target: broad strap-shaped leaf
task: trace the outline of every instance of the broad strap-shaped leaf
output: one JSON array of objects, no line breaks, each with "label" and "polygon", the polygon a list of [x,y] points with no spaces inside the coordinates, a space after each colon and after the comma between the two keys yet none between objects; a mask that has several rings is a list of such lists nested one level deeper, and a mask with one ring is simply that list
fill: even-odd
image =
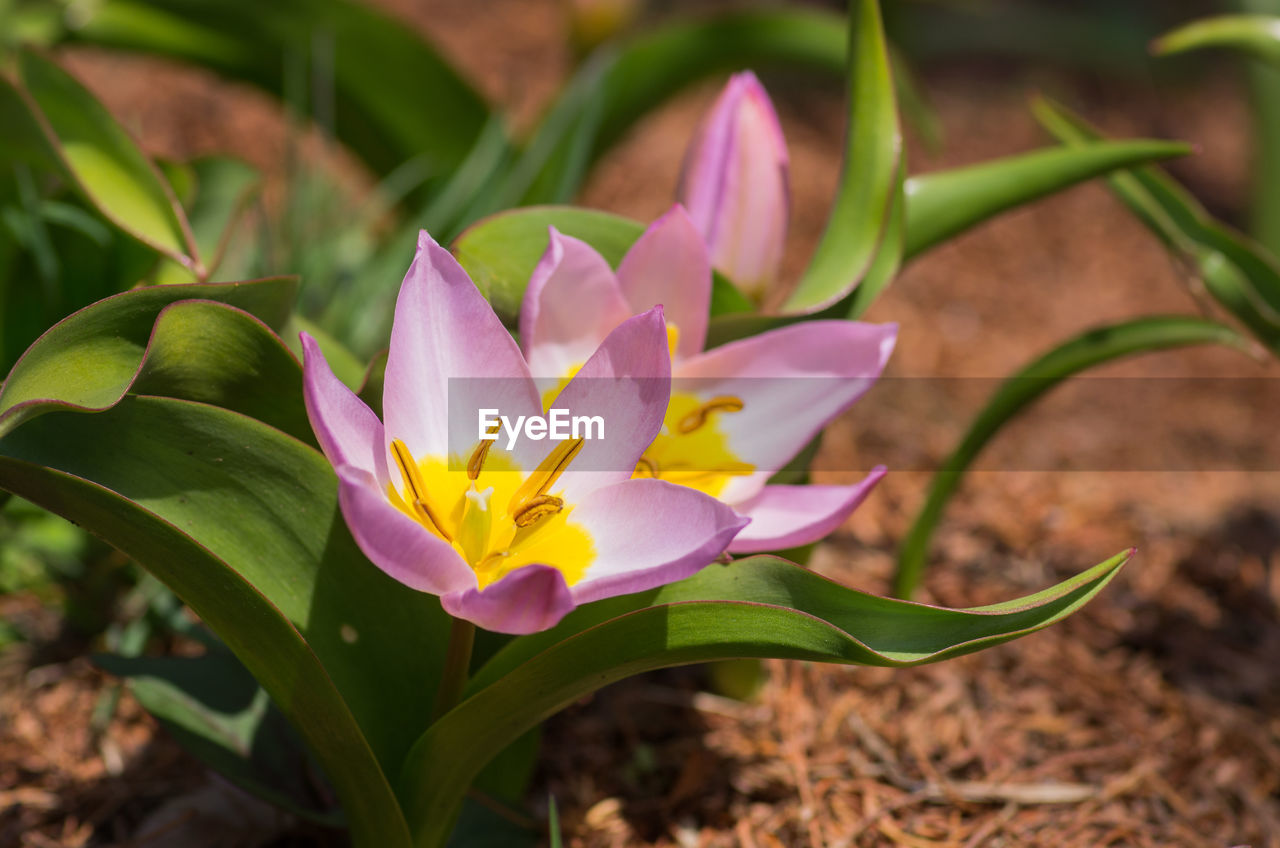
[{"label": "broad strap-shaped leaf", "polygon": [[[1157,167],[1147,166],[1112,175],[1108,180],[1113,191],[1184,263],[1196,270],[1209,293],[1275,355],[1280,356],[1280,263],[1269,251],[1216,219],[1188,192]],[[1101,137],[1097,130],[1059,105],[1040,98],[1032,105],[1037,117],[1060,141],[1073,146],[1085,145]]]},{"label": "broad strap-shaped leaf", "polygon": [[307,444],[318,447],[305,411],[299,362],[279,338],[249,313],[213,301],[180,301],[164,308],[157,317],[136,379],[130,387],[131,393],[178,398],[219,406],[255,418]]},{"label": "broad strap-shaped leaf", "polygon": [[[327,772],[344,805],[355,843],[362,846],[408,846],[409,835],[382,767],[350,705],[353,674],[336,674],[335,656],[322,663],[317,651],[333,654],[344,643],[336,631],[326,639],[319,629],[340,627],[332,597],[339,593],[355,618],[369,587],[353,588],[382,576],[366,563],[357,584],[342,587],[341,563],[358,561],[335,549],[328,568],[323,568],[327,532],[338,535],[334,549],[355,544],[342,541],[345,531],[332,503],[328,529],[319,512],[325,493],[317,485],[324,469],[314,469],[310,482],[281,434],[264,444],[265,426],[216,407],[158,398],[126,398],[109,411],[92,415],[52,413],[30,421],[0,441],[0,486],[86,527],[156,574],[221,636],[298,729]],[[377,636],[377,621],[367,621],[362,637]],[[305,522],[286,520],[288,512],[307,517]],[[279,477],[291,469],[299,475],[291,481]],[[384,618],[400,610],[379,610]],[[261,453],[242,449],[255,444]]]},{"label": "broad strap-shaped leaf", "polygon": [[161,253],[202,275],[201,259],[186,218],[168,184],[109,113],[81,84],[52,62],[28,51],[19,56],[22,84],[18,91],[43,135],[50,157],[56,161],[62,174],[114,225]]},{"label": "broad strap-shaped leaf", "polygon": [[1228,48],[1242,51],[1257,58],[1280,66],[1280,17],[1260,14],[1237,14],[1216,16],[1197,20],[1170,31],[1154,41],[1151,46],[1152,52],[1158,55],[1172,55],[1205,48]]},{"label": "broad strap-shaped leaf", "polygon": [[[433,175],[447,175],[462,161],[488,118],[488,107],[472,87],[413,29],[361,2],[350,0],[280,0],[266,4],[251,0],[105,0],[90,7],[68,32],[70,38],[98,45],[152,53],[206,66],[228,77],[255,85],[299,108],[305,108],[305,80],[320,78],[331,84],[331,102],[324,102],[322,89],[311,112],[376,172],[383,176],[410,159],[422,157]],[[430,106],[424,104],[423,92],[430,92]]]},{"label": "broad strap-shaped leaf", "polygon": [[[372,566],[354,544],[338,511],[333,469],[318,451],[249,415],[304,428],[300,367],[264,324],[226,304],[181,300],[181,293],[226,294],[254,284],[169,287],[138,289],[85,310],[55,330],[19,366],[10,382],[24,391],[23,417],[0,442],[0,488],[17,493],[78,522],[150,568],[219,633],[305,736],[336,786],[355,830],[367,845],[403,845],[407,837],[385,777],[427,723],[448,624],[436,598],[407,589]],[[193,399],[126,395],[143,390]],[[106,411],[86,414],[95,403]]]},{"label": "broad strap-shaped leaf", "polygon": [[850,5],[849,44],[849,72],[846,93],[849,112],[846,125],[846,145],[840,179],[824,232],[798,285],[783,305],[783,312],[814,312],[838,302],[859,284],[875,260],[878,249],[885,242],[884,233],[891,228],[892,206],[896,188],[900,185],[903,150],[891,65],[881,17],[879,0],[858,0]]},{"label": "broad strap-shaped leaf", "polygon": [[241,309],[270,326],[281,326],[289,314],[297,284],[293,278],[277,278],[241,283],[146,287],[110,297],[67,317],[40,337],[19,360],[0,388],[0,437],[31,417],[56,408],[98,411],[115,404],[131,386],[142,364],[157,316],[164,308],[179,301],[195,299],[220,302]]},{"label": "broad strap-shaped leaf", "polygon": [[841,586],[792,563],[769,557],[756,557],[708,567],[690,579],[649,593],[612,599],[578,609],[552,630],[516,639],[477,672],[462,703],[432,726],[411,750],[402,779],[401,796],[419,848],[443,845],[445,827],[473,774],[510,739],[581,697],[621,678],[656,668],[732,657],[769,657],[901,667],[931,662],[979,650],[1035,631],[1071,614],[1100,591],[1130,557],[1128,551],[1050,589],[1019,600],[973,610],[953,610],[876,597]]},{"label": "broad strap-shaped leaf", "polygon": [[895,595],[909,598],[918,586],[924,567],[931,537],[950,498],[958,488],[968,467],[1000,429],[1022,410],[1062,381],[1093,367],[1132,355],[1191,345],[1216,344],[1242,349],[1247,345],[1246,340],[1230,328],[1217,323],[1189,316],[1153,316],[1090,330],[1056,347],[1036,359],[1004,382],[971,423],[964,437],[932,480],[926,501],[901,546],[895,582]]},{"label": "broad strap-shaped leaf", "polygon": [[[632,244],[644,230],[644,224],[610,213],[564,206],[543,206],[503,212],[480,221],[462,233],[452,247],[460,263],[508,326],[515,323],[529,278],[548,245],[550,227],[587,242],[615,268]],[[752,305],[722,275],[714,274],[711,314],[749,311]]]},{"label": "broad strap-shaped leaf", "polygon": [[1191,149],[1185,143],[1139,140],[1135,141],[1100,142],[1077,148],[1054,147],[997,159],[959,168],[915,176],[906,180],[906,256],[913,258],[957,234],[1010,209],[1026,204],[1076,184],[1117,170],[1189,154]]}]

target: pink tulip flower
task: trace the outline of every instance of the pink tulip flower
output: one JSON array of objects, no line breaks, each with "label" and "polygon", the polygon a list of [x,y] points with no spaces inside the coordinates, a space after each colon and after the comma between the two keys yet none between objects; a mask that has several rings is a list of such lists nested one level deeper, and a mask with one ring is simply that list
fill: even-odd
[{"label": "pink tulip flower", "polygon": [[619,327],[658,304],[663,305],[672,364],[672,396],[661,431],[638,460],[635,476],[665,480],[715,496],[750,521],[729,546],[730,553],[746,553],[783,549],[814,542],[841,524],[885,473],[881,467],[854,485],[772,485],[767,483],[833,419],[856,401],[880,375],[895,344],[897,327],[842,320],[811,321],[771,331],[705,351],[711,284],[708,252],[696,225],[678,204],[635,241],[615,272],[589,244],[551,230],[549,246],[532,276],[523,301],[520,322],[521,343],[534,374],[562,386],[585,366],[591,353]]},{"label": "pink tulip flower", "polygon": [[712,496],[658,479],[633,479],[633,468],[660,431],[669,395],[670,362],[662,308],[651,308],[617,322],[584,357],[577,375],[559,395],[557,406],[605,419],[604,438],[508,442],[482,440],[466,417],[487,406],[511,417],[544,414],[538,391],[516,343],[454,258],[424,232],[397,299],[385,378],[382,421],[335,377],[314,340],[303,334],[305,396],[309,418],[322,448],[337,473],[341,511],[359,546],[378,567],[408,587],[438,595],[447,613],[491,630],[522,635],[551,627],[578,604],[651,588],[692,575],[720,555],[746,521]]}]

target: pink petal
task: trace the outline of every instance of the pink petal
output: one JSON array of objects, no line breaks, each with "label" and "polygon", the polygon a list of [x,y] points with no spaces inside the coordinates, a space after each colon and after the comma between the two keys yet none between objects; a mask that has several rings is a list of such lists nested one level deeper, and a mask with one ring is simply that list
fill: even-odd
[{"label": "pink petal", "polygon": [[585,242],[563,235],[551,227],[548,247],[531,278],[522,303],[520,322],[521,341],[533,374],[540,378],[560,378],[584,363],[612,330],[633,313],[623,296],[614,273],[605,260]]},{"label": "pink petal", "polygon": [[368,406],[334,375],[318,345],[309,334],[300,333],[304,354],[303,374],[305,402],[309,420],[325,455],[334,466],[349,465],[371,475],[383,486],[388,480],[382,424]]},{"label": "pink petal", "polygon": [[841,525],[845,520],[863,501],[885,473],[885,469],[879,466],[860,482],[849,486],[825,485],[769,485],[749,500],[733,505],[737,512],[751,519],[751,523],[735,537],[729,549],[732,553],[739,554],[781,550],[811,543],[824,537]]},{"label": "pink petal", "polygon": [[401,439],[416,458],[447,455],[450,435],[460,443],[452,447],[465,457],[475,443],[477,408],[498,407],[505,415],[540,414],[541,406],[521,352],[490,306],[452,256],[422,230],[415,258],[405,278],[397,300],[386,370],[383,399],[386,439]]},{"label": "pink petal", "polygon": [[372,562],[394,579],[414,589],[438,595],[476,586],[475,574],[452,547],[392,505],[372,475],[350,466],[340,466],[336,469],[339,480],[339,500],[343,515],[359,547]]},{"label": "pink petal", "polygon": [[677,356],[688,357],[701,352],[705,343],[711,292],[711,273],[709,256],[701,235],[683,208],[678,204],[653,223],[628,251],[617,271],[618,282],[633,312],[640,312],[662,304],[668,324],[674,324],[679,332]]},{"label": "pink petal", "polygon": [[546,565],[530,565],[513,571],[482,591],[474,587],[442,596],[442,606],[450,615],[469,621],[485,629],[503,633],[523,635],[548,629],[558,623],[576,605],[564,578],[558,570]]},{"label": "pink petal", "polygon": [[[883,370],[896,340],[897,325],[839,321],[813,321],[782,328],[713,349],[677,365],[672,392],[687,391],[705,399],[725,395],[737,397],[744,403],[740,412],[718,414],[715,422],[726,433],[732,453],[765,474],[779,470],[834,418],[866,392]],[[721,495],[731,503],[755,494],[758,482],[746,489],[739,485]]]},{"label": "pink petal", "polygon": [[708,244],[713,266],[750,294],[757,296],[776,278],[783,254],[789,215],[788,158],[783,132],[770,100],[754,74],[745,71],[733,76],[702,124],[687,153],[678,196]]},{"label": "pink petal", "polygon": [[638,461],[661,429],[670,395],[670,363],[662,307],[656,307],[626,320],[613,330],[554,401],[552,407],[567,409],[574,416],[599,416],[604,422],[604,438],[584,440],[582,449],[561,479],[559,488],[567,502],[577,503],[590,491],[631,478]]},{"label": "pink petal", "polygon": [[580,604],[608,597],[642,591],[686,578],[705,567],[723,552],[747,521],[726,505],[695,490],[656,479],[635,479],[597,490],[575,508],[571,520],[587,528],[596,547],[596,559],[572,590],[575,601]]}]

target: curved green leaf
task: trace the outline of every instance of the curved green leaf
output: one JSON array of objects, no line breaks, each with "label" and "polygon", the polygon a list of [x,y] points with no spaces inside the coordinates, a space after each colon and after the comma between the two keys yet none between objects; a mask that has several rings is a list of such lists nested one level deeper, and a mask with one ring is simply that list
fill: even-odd
[{"label": "curved green leaf", "polygon": [[1006,380],[975,418],[961,442],[933,478],[926,501],[902,544],[895,581],[895,595],[906,598],[914,593],[922,574],[931,536],[951,495],[956,491],[967,468],[1006,423],[1042,395],[1067,378],[1095,366],[1136,354],[1192,345],[1217,344],[1243,349],[1247,343],[1236,332],[1220,324],[1188,316],[1155,316],[1090,330],[1049,351]]},{"label": "curved green leaf", "polygon": [[903,264],[907,222],[906,217],[905,160],[900,166],[881,242],[864,278],[848,297],[833,306],[838,310],[847,303],[846,316],[850,319],[859,319],[871,305],[896,277]]},{"label": "curved green leaf", "polygon": [[[701,20],[680,20],[639,36],[620,46],[600,80],[603,110],[595,137],[593,160],[614,145],[641,117],[692,82],[708,76],[750,67],[759,69],[778,66],[807,68],[841,76],[846,70],[847,29],[843,16],[810,9],[772,9],[728,12]],[[581,73],[601,73],[597,68],[585,68]]]},{"label": "curved green leaf", "polygon": [[297,286],[295,278],[276,278],[250,282],[141,288],[111,297],[69,316],[42,335],[19,360],[0,388],[0,437],[28,419],[54,408],[98,411],[118,402],[133,382],[144,359],[157,315],[167,306],[182,300],[202,299],[232,305],[258,318],[270,326],[280,326],[289,314]]},{"label": "curved green leaf", "polygon": [[[1114,174],[1107,179],[1114,193],[1160,238],[1174,255],[1196,270],[1209,293],[1274,354],[1280,357],[1280,262],[1264,248],[1217,220],[1188,192],[1158,168],[1148,166]],[[1059,105],[1042,98],[1034,102],[1033,109],[1040,122],[1061,141],[1070,146],[1085,145],[1101,137],[1097,130]]]},{"label": "curved green leaf", "polygon": [[407,759],[400,793],[419,848],[432,848],[443,843],[442,830],[474,773],[509,740],[580,697],[621,678],[655,668],[734,657],[769,657],[901,667],[926,663],[979,650],[1040,629],[1072,613],[1099,592],[1131,555],[1126,552],[1046,591],[1011,602],[973,610],[951,610],[876,597],[841,586],[792,563],[769,557],[756,557],[708,567],[690,579],[651,592],[603,601],[577,610],[551,631],[518,638],[480,669],[468,688],[469,697],[437,722],[416,743]]},{"label": "curved green leaf", "polygon": [[252,417],[312,446],[318,447],[306,414],[300,364],[279,338],[249,313],[213,301],[181,301],[165,307],[157,317],[144,356],[130,391],[135,394],[164,396],[212,404]]},{"label": "curved green leaf", "polygon": [[[261,177],[253,167],[238,159],[221,156],[200,157],[183,167],[191,181],[189,197],[178,191],[191,226],[195,242],[204,261],[206,279],[214,277],[225,256],[236,225],[247,210],[261,186]],[[189,270],[175,263],[167,263],[154,276],[154,282],[161,284],[199,282]]]},{"label": "curved green leaf", "polygon": [[1100,142],[1076,148],[1050,148],[984,162],[960,168],[916,176],[906,180],[906,256],[914,257],[968,228],[1008,210],[1028,203],[1073,185],[1116,170],[1188,154],[1192,149],[1182,142],[1144,141]]},{"label": "curved green leaf", "polygon": [[1242,14],[1217,16],[1194,21],[1164,34],[1151,44],[1152,52],[1158,55],[1170,55],[1206,48],[1230,48],[1238,50],[1280,66],[1280,17],[1268,15],[1252,15]]},{"label": "curved green leaf", "polygon": [[[318,454],[250,419],[214,407],[160,398],[127,398],[108,411],[92,415],[52,413],[29,422],[0,440],[0,486],[86,527],[156,574],[221,636],[292,721],[324,766],[344,805],[356,844],[366,846],[408,846],[409,834],[367,732],[373,691],[389,700],[407,696],[405,683],[372,674],[367,663],[389,663],[345,643],[338,632],[341,621],[375,641],[390,616],[404,616],[380,572],[358,558],[335,508],[332,475]],[[361,608],[377,594],[382,596],[377,611]],[[369,692],[357,700],[361,683]],[[357,705],[367,714],[359,724]]]},{"label": "curved green leaf", "polygon": [[423,156],[434,175],[447,175],[463,160],[488,118],[486,103],[434,49],[406,25],[362,3],[345,0],[278,0],[266,4],[250,0],[106,0],[86,7],[67,34],[75,40],[122,49],[149,52],[203,65],[285,99],[291,67],[301,79],[321,79],[311,112],[378,173],[384,175],[410,159]]},{"label": "curved green leaf", "polygon": [[50,61],[26,51],[20,55],[22,86],[18,92],[24,98],[64,176],[115,226],[199,274],[203,271],[189,225],[167,182],[100,103],[72,77]]},{"label": "curved green leaf", "polygon": [[[480,221],[462,233],[454,243],[453,250],[460,263],[503,320],[512,326],[516,321],[525,289],[532,273],[548,244],[550,227],[589,243],[615,268],[644,229],[643,224],[621,216],[593,210],[559,206],[542,206],[503,212]],[[713,279],[712,314],[749,310],[751,304],[726,280],[717,273]]]},{"label": "curved green leaf", "polygon": [[815,312],[840,300],[859,284],[871,266],[891,224],[893,198],[898,185],[903,151],[891,65],[878,0],[860,0],[851,7],[849,37],[848,117],[846,128],[846,146],[840,179],[824,232],[798,285],[783,305],[783,312]]}]

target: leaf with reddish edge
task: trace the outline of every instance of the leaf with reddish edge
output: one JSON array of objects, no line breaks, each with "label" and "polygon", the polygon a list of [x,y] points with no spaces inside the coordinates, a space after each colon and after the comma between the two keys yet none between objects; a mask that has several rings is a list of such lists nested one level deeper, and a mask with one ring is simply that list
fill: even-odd
[{"label": "leaf with reddish edge", "polygon": [[122,398],[136,378],[150,342],[156,318],[165,307],[183,300],[215,301],[236,307],[274,328],[286,321],[298,286],[295,278],[271,278],[251,282],[147,287],[106,298],[69,316],[44,333],[20,358],[0,388],[0,438],[31,417],[56,408],[93,412],[108,408]]},{"label": "leaf with reddish edge", "polygon": [[38,133],[24,127],[26,136],[42,136],[45,149],[41,158],[46,164],[56,162],[57,170],[116,227],[192,270],[198,278],[206,273],[187,218],[167,181],[108,112],[78,81],[51,61],[27,50],[19,55],[21,85],[15,90],[28,109],[25,122],[34,123]]},{"label": "leaf with reddish edge", "polygon": [[475,674],[461,703],[424,733],[406,759],[399,792],[418,848],[434,848],[445,843],[448,825],[468,783],[486,761],[521,733],[586,694],[625,677],[655,668],[736,657],[769,657],[901,667],[927,663],[979,650],[1035,631],[1066,617],[1096,595],[1132,555],[1130,550],[1042,592],[1010,602],[968,610],[953,610],[878,597],[843,587],[785,560],[761,556],[710,566],[689,579],[651,592],[615,598],[577,609],[551,630],[515,639]]}]

